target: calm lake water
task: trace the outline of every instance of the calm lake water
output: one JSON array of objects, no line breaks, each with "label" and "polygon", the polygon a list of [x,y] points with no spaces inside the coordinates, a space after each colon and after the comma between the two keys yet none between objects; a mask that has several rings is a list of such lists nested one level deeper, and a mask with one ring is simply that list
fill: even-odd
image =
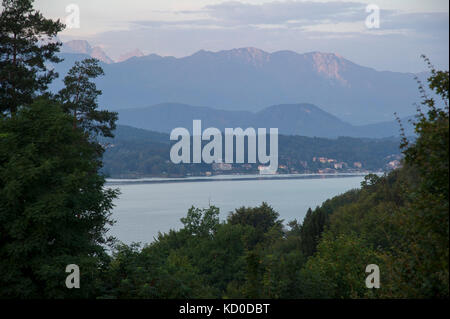
[{"label": "calm lake water", "polygon": [[302,221],[309,207],[315,207],[327,199],[351,189],[359,187],[364,176],[307,176],[302,178],[295,177],[286,179],[266,178],[251,180],[247,178],[239,179],[226,177],[218,180],[203,178],[183,180],[175,179],[170,180],[154,179],[136,181],[124,180],[108,180],[108,187],[119,188],[121,192],[120,197],[115,200],[115,207],[113,211],[113,218],[117,223],[110,229],[110,234],[125,243],[137,242],[148,243],[152,242],[159,232],[166,232],[171,229],[179,229],[182,225],[179,218],[184,217],[191,206],[206,207],[210,204],[220,208],[220,217],[223,221],[231,211],[242,206],[258,206],[264,201],[274,208],[286,222],[295,219]]}]

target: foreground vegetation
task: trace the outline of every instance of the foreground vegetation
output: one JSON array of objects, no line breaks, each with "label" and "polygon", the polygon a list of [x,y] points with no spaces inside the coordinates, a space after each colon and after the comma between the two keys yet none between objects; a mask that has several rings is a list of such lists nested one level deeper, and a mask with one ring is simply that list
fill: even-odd
[{"label": "foreground vegetation", "polygon": [[[0,298],[405,298],[444,298],[449,296],[449,184],[448,180],[449,148],[449,72],[438,71],[430,64],[429,88],[443,100],[438,102],[426,95],[426,87],[419,86],[424,99],[415,121],[417,137],[414,142],[402,139],[403,167],[384,176],[368,175],[359,190],[353,190],[329,200],[313,210],[309,210],[304,220],[284,223],[273,209],[265,203],[255,208],[242,207],[229,215],[226,221],[219,222],[217,207],[191,208],[182,220],[184,228],[159,235],[155,243],[145,246],[117,244],[106,236],[116,191],[104,189],[104,178],[100,173],[104,150],[97,141],[99,136],[112,137],[117,114],[98,110],[97,97],[100,93],[91,80],[103,73],[95,60],[86,60],[75,65],[64,80],[66,87],[57,94],[46,92],[47,85],[56,74],[46,72],[45,61],[56,62],[57,43],[41,45],[38,39],[43,36],[53,37],[63,26],[58,22],[47,20],[32,9],[32,0],[3,0],[5,9],[0,16],[0,191]],[[78,264],[81,270],[81,289],[65,288],[65,269],[67,264]],[[381,289],[365,288],[365,267],[369,264],[379,264],[381,275]],[[107,254],[107,244],[113,244],[113,255]]]}]

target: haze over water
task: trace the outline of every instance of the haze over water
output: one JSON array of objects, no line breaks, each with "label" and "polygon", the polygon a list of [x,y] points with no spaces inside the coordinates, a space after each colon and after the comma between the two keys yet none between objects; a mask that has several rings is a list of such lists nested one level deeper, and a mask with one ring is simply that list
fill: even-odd
[{"label": "haze over water", "polygon": [[301,223],[309,207],[315,208],[327,199],[355,188],[359,188],[364,176],[348,177],[343,176],[328,178],[324,177],[318,178],[290,179],[280,180],[271,178],[255,180],[219,180],[203,182],[195,181],[190,181],[171,183],[132,183],[116,184],[112,182],[107,186],[120,189],[121,195],[114,202],[116,206],[113,211],[113,218],[117,223],[110,229],[110,234],[125,243],[137,242],[150,243],[157,237],[158,231],[166,232],[172,229],[179,229],[182,225],[180,218],[185,217],[188,210],[192,205],[196,207],[206,207],[210,204],[220,208],[220,220],[224,220],[231,211],[242,206],[258,206],[264,201],[270,205],[280,214],[280,218],[287,222],[297,218]]}]

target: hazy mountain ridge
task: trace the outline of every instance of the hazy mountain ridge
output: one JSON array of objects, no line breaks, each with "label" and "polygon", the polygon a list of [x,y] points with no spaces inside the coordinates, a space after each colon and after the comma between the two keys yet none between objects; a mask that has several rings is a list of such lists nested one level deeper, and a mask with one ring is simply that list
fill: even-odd
[{"label": "hazy mountain ridge", "polygon": [[116,61],[117,62],[123,62],[131,58],[136,57],[141,57],[145,56],[139,49],[135,49],[135,50],[128,52],[125,53],[120,56]]},{"label": "hazy mountain ridge", "polygon": [[[166,103],[144,108],[127,109],[119,111],[119,124],[128,125],[139,128],[160,132],[169,133],[176,127],[184,127],[191,130],[193,120],[198,119],[202,120],[202,128],[215,127],[220,129],[240,127],[244,129],[248,127],[259,128],[278,128],[280,134],[301,136],[335,138],[341,136],[357,137],[380,138],[395,136],[400,136],[400,127],[395,120],[368,125],[356,126],[349,124],[311,104],[295,104],[270,106],[258,112],[242,111],[231,111],[219,110],[208,107],[202,107],[172,103]],[[405,119],[404,124],[407,134],[413,134],[412,129]]]}]

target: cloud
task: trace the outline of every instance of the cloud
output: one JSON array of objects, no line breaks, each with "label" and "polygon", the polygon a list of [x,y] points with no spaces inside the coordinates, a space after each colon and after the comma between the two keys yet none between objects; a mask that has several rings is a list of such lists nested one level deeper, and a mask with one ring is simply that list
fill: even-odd
[{"label": "cloud", "polygon": [[[229,1],[217,4],[204,6],[201,10],[183,11],[177,11],[181,19],[168,21],[162,20],[148,20],[132,21],[132,25],[136,28],[167,29],[230,29],[249,28],[270,30],[271,29],[289,29],[302,30],[306,32],[343,33],[356,33],[363,34],[369,32],[373,35],[398,34],[411,34],[432,36],[436,34],[440,36],[447,31],[449,22],[448,13],[441,12],[421,13],[405,13],[398,10],[380,10],[381,29],[366,29],[364,22],[369,13],[366,12],[367,3],[334,1],[326,2],[302,1],[270,2],[259,4],[251,4],[234,1]],[[192,18],[200,15],[203,18]]]},{"label": "cloud", "polygon": [[232,23],[248,25],[249,24],[284,24],[295,21],[299,23],[308,24],[317,24],[325,21],[340,22],[351,22],[365,19],[366,14],[365,9],[366,5],[358,2],[319,2],[305,1],[299,2],[295,1],[281,2],[271,2],[257,5],[253,4],[248,4],[235,1],[231,2],[226,2],[214,5],[205,6],[204,11],[214,18]]},{"label": "cloud", "polygon": [[425,34],[428,36],[433,36],[437,34],[448,33],[449,19],[448,13],[435,12],[433,13],[403,13],[390,15],[386,17],[382,17],[381,24],[381,28],[386,29],[394,30],[395,29],[404,29],[409,30],[418,34]]},{"label": "cloud", "polygon": [[[327,2],[299,1],[275,2],[271,2],[259,4],[248,4],[235,1],[231,1],[212,5],[208,5],[199,10],[185,11],[179,11],[178,14],[186,19],[180,19],[175,21],[149,20],[134,21],[132,22],[136,27],[153,28],[172,28],[176,27],[183,28],[197,28],[201,26],[207,27],[212,26],[226,28],[252,27],[260,29],[299,28],[322,24],[351,23],[359,22],[363,23],[367,15],[366,10],[366,4],[358,2],[339,2],[335,1]],[[202,19],[190,19],[185,17],[202,15]],[[383,14],[391,14],[391,11],[383,11]]]},{"label": "cloud", "polygon": [[134,24],[144,27],[164,27],[182,25],[190,25],[194,26],[205,25],[215,25],[225,27],[252,26],[262,26],[267,25],[293,27],[312,25],[323,23],[333,23],[363,21],[367,15],[365,10],[366,4],[358,2],[341,2],[333,1],[324,3],[324,2],[303,1],[273,2],[258,4],[248,4],[235,1],[231,1],[212,5],[208,5],[199,10],[185,11],[178,11],[178,15],[186,17],[190,15],[202,15],[203,19],[182,19],[175,21],[142,21],[133,21]]},{"label": "cloud", "polygon": [[185,20],[175,21],[153,20],[139,20],[130,22],[136,27],[151,28],[167,27],[174,26],[193,26],[191,27],[200,26],[208,26],[212,24],[215,24],[215,21],[211,19],[189,19]]}]

